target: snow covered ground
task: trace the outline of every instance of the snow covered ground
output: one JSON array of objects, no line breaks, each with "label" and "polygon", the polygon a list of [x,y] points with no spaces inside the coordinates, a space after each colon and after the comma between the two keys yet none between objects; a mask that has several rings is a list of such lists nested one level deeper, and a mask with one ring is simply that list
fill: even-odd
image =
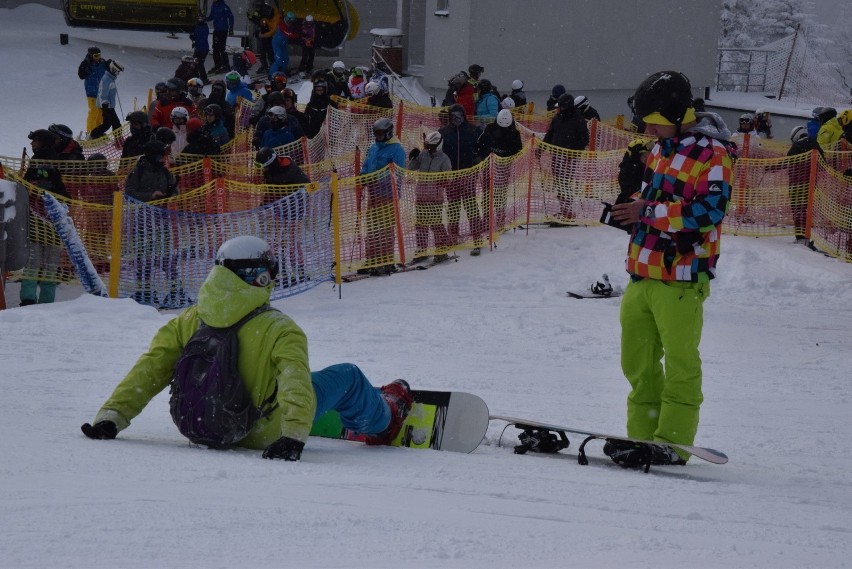
[{"label": "snow covered ground", "polygon": [[[852,266],[792,244],[792,238],[756,239],[724,236],[719,276],[706,303],[703,348],[705,401],[697,443],[726,451],[731,462],[722,467],[694,460],[685,467],[656,468],[649,475],[612,466],[595,445],[589,467],[576,464],[576,439],[563,458],[513,455],[514,436],[493,421],[484,444],[471,455],[366,446],[311,438],[300,463],[262,460],[258,451],[208,451],[189,446],[170,421],[167,394],[160,394],[116,441],[90,441],[80,431],[171,314],[129,301],[80,296],[78,287],[60,286],[61,303],[0,311],[0,567],[556,567],[847,567],[852,565],[852,439],[848,436],[852,350]],[[342,301],[330,284],[275,304],[307,330],[312,368],[349,360],[360,365],[377,385],[404,376],[414,387],[470,391],[484,398],[493,412],[612,432],[624,432],[626,385],[619,368],[619,299],[588,301],[568,299],[566,289],[586,286],[606,272],[617,287],[624,287],[625,234],[607,227],[538,229],[504,235],[496,250],[431,269],[344,285]],[[71,46],[58,46],[59,29],[42,36],[27,14],[44,15],[44,8],[0,9],[0,68],[23,81],[33,96],[4,93],[0,155],[18,155],[29,130],[63,119],[77,131],[84,122],[82,88],[74,73],[88,41],[72,39]],[[121,93],[139,92],[177,64],[127,47],[120,56],[129,63]]]}]

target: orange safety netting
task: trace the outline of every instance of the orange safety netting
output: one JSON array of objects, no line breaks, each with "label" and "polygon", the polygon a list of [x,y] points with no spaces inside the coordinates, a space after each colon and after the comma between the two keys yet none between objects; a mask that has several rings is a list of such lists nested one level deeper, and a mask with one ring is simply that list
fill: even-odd
[{"label": "orange safety netting", "polygon": [[[611,202],[619,192],[616,174],[626,146],[636,135],[605,122],[590,122],[593,150],[570,151],[539,141],[548,123],[544,115],[516,114],[524,145],[522,152],[506,159],[490,155],[469,169],[440,173],[415,172],[395,167],[360,176],[361,157],[373,142],[372,124],[380,115],[394,118],[405,150],[421,145],[424,134],[441,126],[441,110],[404,103],[392,110],[341,103],[329,108],[326,126],[317,138],[299,140],[275,150],[292,157],[314,183],[305,189],[305,198],[294,198],[294,188],[265,186],[251,146],[252,125],[246,125],[220,155],[205,158],[186,155],[170,156],[171,171],[179,177],[179,196],[146,204],[119,199],[120,216],[114,210],[114,194],[123,192],[125,178],[138,158],[120,160],[120,142],[110,136],[82,143],[86,154],[104,153],[107,162],[56,162],[72,200],[67,200],[70,216],[96,269],[105,276],[120,268],[118,294],[128,296],[147,289],[143,278],[150,275],[152,292],[163,298],[182,288],[190,299],[212,263],[211,253],[226,235],[249,230],[274,240],[282,254],[282,278],[297,285],[280,294],[290,294],[332,277],[332,267],[344,273],[495,243],[506,230],[531,223],[597,225],[603,201]],[[773,142],[755,151],[751,146],[735,163],[735,181],[731,206],[723,227],[725,232],[753,236],[807,235],[825,253],[852,261],[852,201],[849,177],[842,173],[852,166],[852,155],[841,142],[822,159],[808,154],[786,157],[783,145]],[[59,241],[52,227],[35,207],[30,214],[30,242],[59,247]],[[42,191],[15,176],[27,168],[28,158],[0,158],[7,176],[25,185],[35,201]],[[310,205],[310,220],[293,225],[280,221],[292,217],[293,199]],[[74,278],[64,254],[57,273],[38,277],[62,282]],[[113,239],[120,239],[121,262],[112,267]],[[149,272],[137,270],[147,255],[157,259]],[[310,263],[302,262],[299,251],[309,251]],[[14,274],[18,278],[34,277],[25,270]]]}]

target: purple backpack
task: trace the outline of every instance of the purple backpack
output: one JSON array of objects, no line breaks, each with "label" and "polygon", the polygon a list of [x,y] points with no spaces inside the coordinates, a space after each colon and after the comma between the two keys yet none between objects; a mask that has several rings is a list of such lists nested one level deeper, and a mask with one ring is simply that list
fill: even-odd
[{"label": "purple backpack", "polygon": [[170,410],[173,420],[181,433],[194,443],[216,448],[233,445],[247,436],[259,418],[268,414],[274,400],[274,395],[259,408],[254,405],[250,394],[238,369],[239,343],[237,337],[238,330],[247,322],[260,313],[273,309],[268,304],[254,309],[234,325],[223,328],[210,327],[203,322],[187,343],[177,361],[170,389]]}]

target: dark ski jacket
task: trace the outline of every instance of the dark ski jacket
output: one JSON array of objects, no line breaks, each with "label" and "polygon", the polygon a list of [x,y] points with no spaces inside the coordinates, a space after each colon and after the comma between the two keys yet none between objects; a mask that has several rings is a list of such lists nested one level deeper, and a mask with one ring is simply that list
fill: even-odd
[{"label": "dark ski jacket", "polygon": [[177,181],[174,175],[163,164],[150,161],[143,155],[129,174],[125,182],[125,193],[129,196],[144,202],[149,202],[155,199],[163,199],[159,197],[155,198],[153,194],[158,191],[164,193],[166,197],[177,194]]},{"label": "dark ski jacket", "polygon": [[194,50],[199,53],[209,53],[210,49],[209,42],[209,29],[206,23],[198,22],[189,36]]},{"label": "dark ski jacket", "polygon": [[149,125],[145,125],[139,133],[133,134],[124,140],[121,157],[122,159],[130,157],[141,156],[144,152],[144,145],[151,140],[153,136],[153,133]]},{"label": "dark ski jacket", "polygon": [[571,111],[560,111],[553,118],[543,140],[544,142],[567,149],[576,150],[584,150],[589,143],[590,136],[586,122],[581,115],[572,109]]},{"label": "dark ski jacket", "polygon": [[487,156],[492,152],[498,156],[503,157],[513,156],[522,150],[522,143],[520,134],[514,123],[506,128],[500,126],[495,122],[487,124],[477,142],[477,151],[478,155],[483,157]]},{"label": "dark ski jacket", "polygon": [[95,61],[88,53],[86,58],[81,62],[78,68],[78,77],[84,81],[84,89],[86,96],[92,98],[97,97],[100,81],[108,66],[107,60],[103,59]]},{"label": "dark ski jacket", "polygon": [[[449,124],[439,129],[443,139],[442,151],[449,157],[454,170],[469,168],[479,162],[480,158],[477,153],[477,142],[482,133],[482,128],[473,125],[465,120],[459,127]],[[449,109],[450,113],[457,108],[462,109],[461,105],[455,105]]]},{"label": "dark ski jacket", "polygon": [[205,21],[213,21],[213,32],[227,32],[233,29],[234,25],[234,17],[232,12],[228,5],[222,0],[216,0],[211,4],[209,17],[208,15]]}]

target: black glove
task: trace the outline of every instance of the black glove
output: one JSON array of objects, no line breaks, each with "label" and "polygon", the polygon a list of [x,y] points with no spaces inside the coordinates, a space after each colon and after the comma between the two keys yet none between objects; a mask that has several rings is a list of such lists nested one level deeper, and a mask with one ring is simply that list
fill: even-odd
[{"label": "black glove", "polygon": [[288,437],[282,437],[264,449],[262,457],[268,459],[283,459],[286,461],[300,461],[301,453],[305,443]]},{"label": "black glove", "polygon": [[412,160],[418,157],[420,153],[420,149],[415,147],[416,148],[412,148],[408,155],[408,160]]},{"label": "black glove", "polygon": [[86,423],[81,426],[81,430],[88,438],[101,440],[108,439],[115,439],[118,432],[116,425],[110,421],[101,421],[93,425]]},{"label": "black glove", "polygon": [[104,102],[103,104],[102,102],[101,108],[105,110],[108,109],[109,109],[109,104],[108,102]]}]

